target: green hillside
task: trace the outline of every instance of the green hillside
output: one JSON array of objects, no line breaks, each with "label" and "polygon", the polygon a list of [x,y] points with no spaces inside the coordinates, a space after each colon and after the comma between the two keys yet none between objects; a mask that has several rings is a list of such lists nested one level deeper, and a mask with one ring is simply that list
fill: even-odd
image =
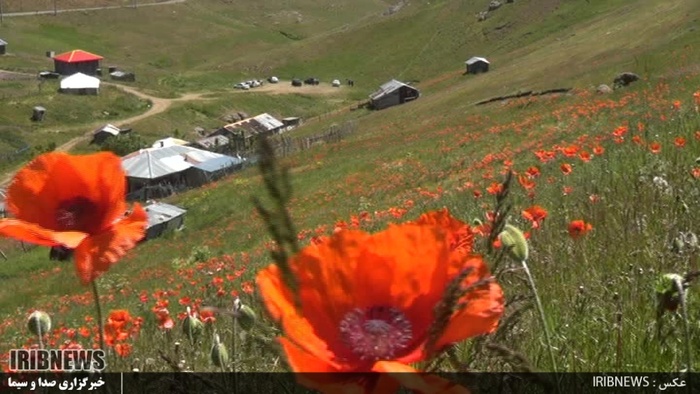
[{"label": "green hillside", "polygon": [[[700,119],[693,93],[700,91],[699,2],[656,0],[519,0],[504,4],[479,22],[476,15],[488,7],[488,1],[412,1],[388,16],[389,2],[366,0],[324,2],[295,0],[222,2],[205,0],[172,5],[34,17],[8,17],[0,29],[0,37],[12,44],[0,59],[0,69],[32,73],[52,66],[42,52],[80,48],[104,55],[105,63],[136,72],[138,81],[128,85],[155,98],[169,99],[197,93],[208,99],[172,101],[164,111],[129,124],[150,140],[178,133],[191,138],[193,128],[221,126],[221,116],[234,111],[303,117],[309,120],[289,135],[308,136],[342,125],[355,131],[339,142],[324,144],[279,160],[290,169],[293,195],[289,208],[302,244],[355,221],[366,231],[381,231],[390,222],[413,220],[426,210],[444,207],[466,222],[485,221],[496,206],[494,192],[509,169],[517,173],[510,187],[510,222],[529,233],[530,265],[553,337],[549,349],[523,272],[502,256],[486,256],[508,298],[506,316],[496,334],[457,346],[446,370],[508,371],[517,369],[553,371],[549,351],[553,350],[558,371],[668,372],[700,368],[700,303],[691,295],[685,318],[680,311],[657,315],[656,282],[663,273],[697,273],[700,248],[687,233],[699,234]],[[270,263],[271,239],[250,198],[267,196],[257,168],[248,168],[216,183],[165,199],[188,210],[185,230],[141,244],[99,280],[104,310],[125,309],[145,319],[128,357],[110,356],[113,369],[126,371],[155,357],[151,370],[169,370],[156,353],[186,339],[179,328],[165,334],[151,309],[167,300],[172,318],[189,306],[211,305],[230,307],[234,293],[263,316],[264,308],[253,284],[257,271]],[[70,330],[88,330],[76,338],[88,346],[95,333],[85,317],[94,317],[90,289],[78,287],[71,263],[47,262],[48,249],[3,240],[0,246],[8,260],[0,265],[0,309],[9,317],[0,326],[0,342],[13,347],[29,343],[24,317],[35,307],[51,313],[56,327],[50,338],[52,346],[71,338]],[[53,129],[52,141],[59,145],[112,118],[95,115],[106,106],[121,105],[117,120],[141,113],[147,103],[111,85],[97,100],[65,99],[47,91],[22,96],[36,81],[0,81],[0,126],[9,131],[3,141],[10,150],[19,139],[39,145]],[[236,352],[228,368],[240,371],[285,370],[270,340],[276,333],[265,318],[243,341],[223,315],[212,326]],[[285,78],[316,76],[323,81],[351,78],[358,82],[327,94],[236,92],[230,87],[239,80],[271,76]],[[380,111],[349,110],[391,77],[412,82],[422,93],[417,101]],[[607,94],[596,94],[597,85],[608,84],[622,71],[638,73],[642,80]],[[209,364],[210,337],[185,357],[196,370],[219,370]],[[26,118],[39,100],[57,113],[73,112],[35,126]],[[489,73],[463,76],[465,59],[483,55],[492,62]],[[571,89],[565,93],[527,96],[480,105],[474,103],[497,96],[559,88]],[[548,218],[536,229],[520,213],[535,204],[547,210]],[[594,229],[577,240],[568,235],[568,224],[583,219]],[[477,251],[485,254],[487,241],[477,236]],[[96,149],[81,142],[76,151],[87,152]],[[527,177],[533,166],[540,175]]]}]

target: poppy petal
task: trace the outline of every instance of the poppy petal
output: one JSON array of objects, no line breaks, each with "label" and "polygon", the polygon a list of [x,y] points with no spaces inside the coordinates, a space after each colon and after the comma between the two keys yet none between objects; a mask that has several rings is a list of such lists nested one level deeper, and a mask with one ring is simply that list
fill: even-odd
[{"label": "poppy petal", "polygon": [[361,374],[351,373],[344,373],[304,350],[286,338],[279,338],[278,340],[285,352],[287,361],[291,369],[296,372],[295,375],[298,383],[306,387],[325,393],[332,394],[336,393],[351,394],[366,394],[368,392],[361,382],[356,379]]},{"label": "poppy petal", "polygon": [[145,229],[147,222],[147,214],[140,205],[136,204],[131,215],[121,220],[109,230],[100,234],[86,238],[75,250],[75,263],[78,276],[83,284],[88,284],[102,273],[107,271],[111,265],[115,263],[142,239],[145,234]]},{"label": "poppy petal", "polygon": [[125,177],[120,158],[111,152],[104,152],[88,155],[71,155],[61,152],[51,152],[40,156],[19,171],[8,189],[7,201],[9,210],[16,218],[37,224],[48,229],[60,229],[57,217],[61,205],[77,200],[87,201],[91,204],[83,204],[83,208],[90,210],[83,215],[88,217],[83,219],[81,231],[95,233],[107,227],[127,209],[124,201]]},{"label": "poppy petal", "polygon": [[[257,277],[257,283],[271,317],[281,323],[289,342],[298,344],[297,347],[302,348],[305,354],[312,354],[316,359],[321,360],[327,365],[331,365],[337,370],[342,367],[332,361],[335,357],[324,340],[318,337],[316,328],[311,325],[308,320],[301,317],[296,313],[292,298],[292,293],[282,282],[278,266],[272,265],[259,273]],[[301,372],[307,371],[302,368]]]},{"label": "poppy petal", "polygon": [[81,232],[57,232],[49,230],[35,224],[16,219],[2,219],[0,222],[0,235],[16,239],[17,240],[33,244],[45,246],[63,246],[72,249],[77,247],[88,235]]},{"label": "poppy petal", "polygon": [[[455,313],[450,320],[449,324],[436,345],[438,349],[450,344],[459,342],[472,337],[493,332],[497,327],[504,310],[504,296],[501,288],[495,281],[491,280],[470,290],[461,301],[465,303],[464,307]],[[488,280],[491,276],[486,265],[480,257],[471,257],[464,267],[474,269],[463,282],[468,286],[472,286],[481,281]]]},{"label": "poppy petal", "polygon": [[381,377],[384,379],[390,378],[395,380],[401,386],[410,390],[415,393],[426,394],[470,394],[469,390],[461,386],[435,375],[423,373],[405,364],[391,361],[381,361],[374,364],[373,371],[389,375]]}]

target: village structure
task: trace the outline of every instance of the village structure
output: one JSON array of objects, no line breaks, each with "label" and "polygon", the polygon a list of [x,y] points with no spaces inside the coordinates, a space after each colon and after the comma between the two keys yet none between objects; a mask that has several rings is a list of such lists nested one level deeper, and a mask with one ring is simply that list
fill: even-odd
[{"label": "village structure", "polygon": [[369,104],[371,108],[378,110],[401,104],[412,101],[420,97],[420,93],[418,89],[405,83],[392,79],[392,80],[380,86],[379,90],[373,93],[369,97]]},{"label": "village structure", "polygon": [[[262,113],[254,116],[242,115],[235,120],[208,132],[202,129],[198,131],[202,137],[191,141],[170,137],[155,141],[152,146],[129,153],[122,157],[122,163],[127,179],[127,199],[147,202],[146,210],[149,216],[147,239],[158,237],[167,231],[183,229],[186,210],[178,207],[155,201],[181,191],[202,186],[241,169],[249,163],[248,155],[254,148],[257,139],[282,134],[302,125],[303,119],[294,115],[278,119],[268,113]],[[54,71],[43,71],[39,73],[40,78],[59,78],[60,94],[95,95],[99,94],[103,72],[100,63],[104,60],[102,56],[79,49],[55,55],[51,50],[46,53],[54,62]],[[380,86],[378,90],[369,95],[368,107],[379,110],[410,102],[420,97],[420,91],[410,84],[393,79]],[[106,124],[93,131],[90,144],[100,146],[112,139],[129,134],[133,129]],[[485,58],[473,57],[466,62],[468,73],[487,72],[489,63]],[[135,82],[135,75],[110,66],[107,74],[113,81]],[[41,106],[35,106],[32,115],[32,121],[41,121],[47,110]],[[5,54],[7,43],[0,38],[0,55]],[[319,84],[318,79],[310,77],[306,84]],[[301,86],[303,80],[293,79],[291,84]],[[340,80],[336,79],[330,83],[335,87],[340,87]],[[276,76],[267,79],[274,84],[280,81]],[[348,80],[349,86],[354,86],[354,81]]]}]

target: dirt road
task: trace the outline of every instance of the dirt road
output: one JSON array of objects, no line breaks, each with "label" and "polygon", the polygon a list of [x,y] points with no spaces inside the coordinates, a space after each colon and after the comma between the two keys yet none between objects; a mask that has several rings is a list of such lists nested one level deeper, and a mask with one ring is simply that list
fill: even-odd
[{"label": "dirt road", "polygon": [[[121,127],[167,111],[173,103],[201,100],[208,100],[205,93],[189,93],[177,98],[161,98],[152,96],[142,92],[133,87],[104,81],[101,84],[113,86],[150,102],[150,107],[144,113],[110,123],[116,126]],[[340,92],[345,86],[337,87],[324,83],[317,85],[304,85],[300,87],[291,86],[291,81],[280,80],[278,84],[266,83],[262,86],[248,90],[234,90],[239,94],[253,93],[280,94],[311,94],[328,95]],[[93,128],[86,126],[88,130],[82,135],[74,138],[56,147],[55,151],[67,152],[74,148],[78,143],[91,137],[93,133]],[[0,70],[0,74],[4,74],[6,79],[13,77],[36,77],[31,74]],[[6,188],[17,170],[13,170],[0,179],[0,188]]]}]

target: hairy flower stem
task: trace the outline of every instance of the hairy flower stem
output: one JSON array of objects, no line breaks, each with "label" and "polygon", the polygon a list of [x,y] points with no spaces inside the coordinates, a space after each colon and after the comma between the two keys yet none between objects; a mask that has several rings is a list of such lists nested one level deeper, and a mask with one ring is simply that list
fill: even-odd
[{"label": "hairy flower stem", "polygon": [[674,284],[679,294],[680,303],[681,305],[682,317],[684,324],[684,331],[686,350],[686,358],[687,368],[686,372],[690,374],[692,367],[692,351],[690,330],[688,317],[687,304],[686,294],[684,286],[681,278],[674,278]]},{"label": "hairy flower stem", "polygon": [[[556,375],[557,371],[557,367],[556,360],[554,354],[551,338],[545,314],[535,283],[528,266],[526,261],[522,260],[521,263],[527,276],[528,282],[535,298],[537,308],[539,312],[542,325],[544,330],[545,338],[549,352],[550,357],[553,370]],[[558,381],[557,386],[558,388]]]},{"label": "hairy flower stem", "polygon": [[41,328],[41,324],[40,322],[37,324],[38,338],[40,349],[44,349],[43,337],[44,333]]},{"label": "hairy flower stem", "polygon": [[104,338],[104,324],[102,316],[102,311],[100,302],[99,298],[99,294],[96,281],[92,280],[91,282],[93,294],[93,296],[95,303],[98,324],[100,349],[106,351],[105,343]]}]

